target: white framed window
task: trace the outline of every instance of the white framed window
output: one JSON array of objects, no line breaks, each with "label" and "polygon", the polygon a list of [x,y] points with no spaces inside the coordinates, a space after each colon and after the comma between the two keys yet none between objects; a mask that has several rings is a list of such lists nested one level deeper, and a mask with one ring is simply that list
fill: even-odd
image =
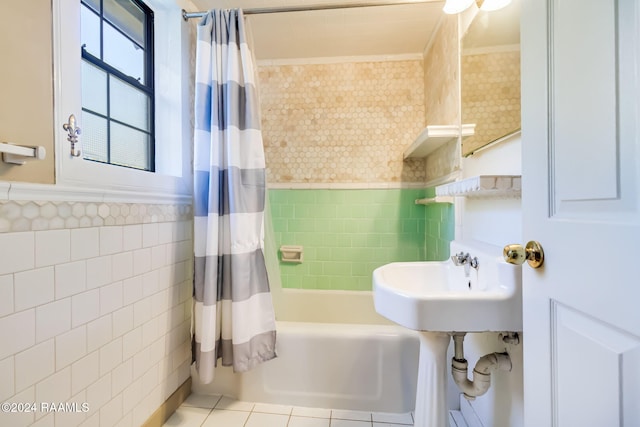
[{"label": "white framed window", "polygon": [[[140,32],[141,20],[135,21],[136,13],[121,14],[120,18],[126,18],[128,23],[116,23],[118,17],[110,16],[104,4],[125,4],[142,5],[136,0],[119,1],[111,0],[53,0],[54,58],[54,80],[56,163],[56,184],[66,186],[134,194],[139,193],[181,197],[191,196],[191,160],[190,79],[189,62],[190,36],[188,26],[182,18],[180,3],[172,0],[143,0],[153,21],[153,30],[151,34],[148,27]],[[82,18],[102,21],[98,28],[110,26],[122,34],[125,27],[130,33],[126,44],[133,46],[132,38],[151,49],[154,58],[153,73],[144,63],[136,62],[136,56],[140,53],[133,48],[128,57],[115,59],[106,52],[104,39],[94,35],[83,34]],[[81,156],[73,157],[67,131],[62,128],[72,113],[82,133],[79,133]],[[119,150],[116,155],[107,148],[115,142],[96,141],[96,119],[104,120],[101,125],[116,141]],[[95,93],[95,81],[87,81],[86,76],[111,84],[116,93]],[[115,117],[108,117],[106,104],[110,95],[113,105],[128,113],[118,112]],[[106,62],[107,70],[96,69],[96,60]],[[132,112],[133,100],[122,98],[127,94],[138,100],[136,109]],[[151,97],[146,89],[147,84],[152,85],[155,98]],[[148,116],[144,116],[145,104],[149,106]],[[90,140],[84,141],[83,128]],[[85,25],[84,32],[92,28]]]},{"label": "white framed window", "polygon": [[115,165],[149,171],[155,171],[154,140],[154,84],[153,11],[141,0],[81,0],[81,57],[83,145],[81,154],[84,159]]}]

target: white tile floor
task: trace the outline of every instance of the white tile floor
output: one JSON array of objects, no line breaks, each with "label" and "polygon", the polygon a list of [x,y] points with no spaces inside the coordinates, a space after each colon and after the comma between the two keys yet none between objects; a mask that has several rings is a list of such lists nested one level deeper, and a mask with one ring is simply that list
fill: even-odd
[{"label": "white tile floor", "polygon": [[164,427],[400,427],[413,426],[413,417],[411,413],[398,414],[394,413],[368,412],[331,409],[309,408],[238,401],[224,396],[212,396],[191,394],[187,399],[167,421]]}]

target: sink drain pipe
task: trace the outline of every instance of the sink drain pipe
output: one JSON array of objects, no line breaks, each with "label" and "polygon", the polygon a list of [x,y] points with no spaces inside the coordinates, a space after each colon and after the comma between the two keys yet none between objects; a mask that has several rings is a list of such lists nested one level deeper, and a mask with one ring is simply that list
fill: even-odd
[{"label": "sink drain pipe", "polygon": [[473,371],[473,380],[469,380],[467,376],[468,366],[468,361],[464,358],[463,341],[466,333],[452,333],[452,337],[454,341],[454,356],[452,360],[452,374],[454,381],[463,393],[466,400],[473,400],[478,396],[485,394],[490,387],[491,381],[491,372],[495,370],[511,371],[512,367],[510,356],[506,353],[492,353],[482,356],[478,361]]}]

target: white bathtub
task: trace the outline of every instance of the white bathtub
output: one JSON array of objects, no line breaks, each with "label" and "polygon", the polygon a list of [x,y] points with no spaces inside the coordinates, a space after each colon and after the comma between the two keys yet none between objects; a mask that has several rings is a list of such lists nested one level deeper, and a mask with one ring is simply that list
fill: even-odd
[{"label": "white bathtub", "polygon": [[406,412],[414,409],[419,347],[417,337],[413,331],[392,324],[374,312],[372,292],[289,290],[276,289],[274,293],[277,322],[277,347],[278,357],[247,373],[233,374],[231,368],[217,368],[214,383],[207,385],[200,384],[193,374],[193,392],[205,394],[225,394],[246,401],[314,407],[392,412]]}]

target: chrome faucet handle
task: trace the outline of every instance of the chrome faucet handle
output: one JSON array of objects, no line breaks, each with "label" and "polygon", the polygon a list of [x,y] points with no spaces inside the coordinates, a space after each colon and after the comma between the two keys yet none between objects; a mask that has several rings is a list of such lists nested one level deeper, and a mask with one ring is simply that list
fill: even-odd
[{"label": "chrome faucet handle", "polygon": [[469,258],[469,263],[472,268],[477,269],[478,269],[479,265],[479,261],[478,261],[477,257],[472,257],[474,258]]},{"label": "chrome faucet handle", "polygon": [[451,259],[456,267],[457,266],[458,266],[466,264],[469,259],[469,253],[465,254],[464,252],[459,252],[459,253],[452,256],[451,255]]}]

